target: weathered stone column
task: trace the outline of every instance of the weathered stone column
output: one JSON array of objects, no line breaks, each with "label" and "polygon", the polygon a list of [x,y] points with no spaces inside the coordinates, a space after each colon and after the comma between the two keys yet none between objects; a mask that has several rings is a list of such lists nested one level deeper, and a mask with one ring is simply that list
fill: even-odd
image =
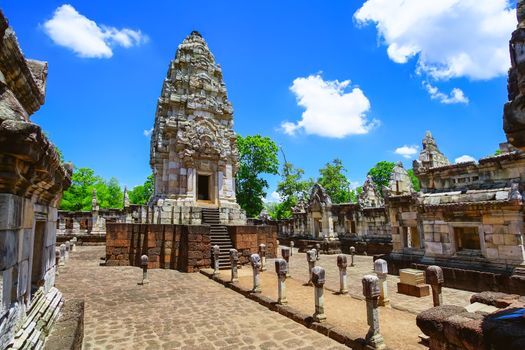
[{"label": "weathered stone column", "polygon": [[66,248],[65,244],[61,244],[59,248],[60,250],[60,266],[64,266],[65,265],[66,257]]},{"label": "weathered stone column", "polygon": [[288,265],[286,260],[279,258],[275,260],[275,269],[278,279],[278,297],[277,304],[287,304],[286,290],[285,283],[288,271]]},{"label": "weathered stone column", "polygon": [[353,267],[355,266],[354,263],[355,247],[352,246],[348,249],[350,250],[351,258],[351,262],[350,266]]},{"label": "weathered stone column", "polygon": [[281,247],[281,254],[283,258],[286,262],[287,264],[287,268],[286,277],[290,277],[290,263],[291,249],[287,247],[283,247],[282,249]]},{"label": "weathered stone column", "polygon": [[73,233],[74,233],[78,234],[80,231],[80,222],[77,220],[79,219],[73,218]]},{"label": "weathered stone column", "polygon": [[312,270],[315,266],[316,258],[316,254],[315,249],[311,249],[306,252],[306,257],[308,264],[308,268],[309,278],[307,283],[308,285],[312,285]]},{"label": "weathered stone column", "polygon": [[264,244],[260,244],[259,247],[259,255],[261,259],[261,271],[266,271],[266,245]]},{"label": "weathered stone column", "polygon": [[443,304],[442,293],[442,286],[444,282],[444,277],[442,269],[438,266],[433,265],[428,267],[425,272],[426,283],[430,285],[432,290],[433,302],[434,308]]},{"label": "weathered stone column", "polygon": [[312,281],[314,285],[315,311],[313,317],[314,321],[320,323],[326,321],[326,316],[324,313],[324,294],[325,274],[325,269],[319,266],[315,266],[312,270]]},{"label": "weathered stone column", "polygon": [[261,293],[260,279],[260,275],[259,270],[261,266],[261,260],[259,255],[257,254],[251,254],[250,258],[250,262],[252,266],[253,274],[253,287],[252,292],[255,293]]},{"label": "weathered stone column", "polygon": [[216,276],[217,276],[220,274],[219,267],[220,247],[218,245],[214,245],[212,248],[213,257],[214,267],[213,275]]},{"label": "weathered stone column", "polygon": [[231,269],[231,282],[237,282],[238,280],[238,272],[237,267],[239,258],[238,255],[238,251],[235,249],[230,249],[229,251],[230,255]]},{"label": "weathered stone column", "polygon": [[339,293],[342,294],[347,294],[348,292],[347,268],[347,259],[346,255],[341,254],[337,256],[337,265],[339,269],[340,279],[340,289]]},{"label": "weathered stone column", "polygon": [[370,327],[365,339],[366,339],[367,344],[376,349],[385,349],[384,339],[380,333],[379,324],[378,299],[380,295],[379,280],[376,276],[370,275],[365,275],[362,280],[363,290],[363,294],[366,300],[367,314],[367,322]]},{"label": "weathered stone column", "polygon": [[379,280],[380,296],[378,302],[378,306],[387,306],[390,302],[388,296],[388,286],[387,282],[388,266],[386,261],[382,259],[377,259],[374,263],[374,270],[376,273]]},{"label": "weathered stone column", "polygon": [[147,284],[149,283],[148,274],[148,263],[149,259],[147,255],[142,255],[141,258],[141,266],[143,271],[142,284],[143,285]]},{"label": "weathered stone column", "polygon": [[316,261],[319,261],[320,259],[320,257],[321,245],[318,243],[315,244],[316,257]]},{"label": "weathered stone column", "polygon": [[70,247],[70,243],[71,242],[67,241],[65,243],[65,257],[66,261],[69,260]]},{"label": "weathered stone column", "polygon": [[294,242],[295,241],[290,241],[290,256],[293,256]]},{"label": "weathered stone column", "polygon": [[78,238],[74,237],[70,240],[71,245],[70,250],[71,252],[75,252],[76,251],[76,247],[77,239]]},{"label": "weathered stone column", "polygon": [[56,275],[59,275],[59,271],[58,267],[60,266],[60,262],[61,258],[60,250],[59,248],[55,248],[55,271]]}]

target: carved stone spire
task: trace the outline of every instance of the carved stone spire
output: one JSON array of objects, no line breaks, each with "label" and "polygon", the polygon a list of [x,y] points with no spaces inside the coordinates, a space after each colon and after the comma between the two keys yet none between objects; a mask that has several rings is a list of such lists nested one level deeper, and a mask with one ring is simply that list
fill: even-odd
[{"label": "carved stone spire", "polygon": [[430,131],[427,131],[424,138],[422,142],[423,147],[418,160],[414,161],[413,168],[416,170],[420,170],[422,167],[427,169],[436,167],[449,165],[451,163],[449,161],[439,149],[435,140]]},{"label": "carved stone spire", "polygon": [[414,189],[410,177],[404,167],[402,162],[397,162],[392,171],[389,182],[388,186],[384,192],[389,196],[396,195],[408,195],[414,193]]},{"label": "carved stone spire", "polygon": [[124,208],[128,208],[130,205],[129,196],[127,188],[127,186],[125,186],[123,197],[123,206]]},{"label": "carved stone spire", "polygon": [[363,207],[380,207],[384,205],[384,201],[382,197],[378,191],[376,185],[373,180],[371,176],[367,176],[364,185],[363,183],[362,191],[359,196],[358,200],[359,204]]}]

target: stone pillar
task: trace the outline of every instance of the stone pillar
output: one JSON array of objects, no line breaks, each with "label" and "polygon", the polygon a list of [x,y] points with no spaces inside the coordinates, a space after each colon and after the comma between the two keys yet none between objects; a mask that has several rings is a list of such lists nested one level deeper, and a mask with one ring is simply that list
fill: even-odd
[{"label": "stone pillar", "polygon": [[349,250],[350,250],[351,258],[351,262],[350,266],[353,267],[355,266],[354,263],[355,247],[351,246]]},{"label": "stone pillar", "polygon": [[220,274],[219,269],[219,262],[220,252],[220,248],[218,245],[214,245],[212,248],[213,257],[214,267],[213,275],[216,276],[217,276]]},{"label": "stone pillar", "polygon": [[284,260],[285,260],[287,264],[287,268],[286,277],[290,277],[290,263],[291,249],[286,247],[282,247],[284,248],[281,248],[281,254]]},{"label": "stone pillar", "polygon": [[339,269],[340,279],[340,289],[339,293],[342,294],[347,294],[348,292],[347,268],[347,259],[346,255],[341,254],[337,256],[337,265]]},{"label": "stone pillar", "polygon": [[329,252],[329,240],[326,236],[323,241],[323,248],[324,254],[328,254]]},{"label": "stone pillar", "polygon": [[231,272],[231,283],[239,281],[238,280],[238,272],[237,267],[239,258],[238,255],[238,251],[235,249],[230,249],[229,254],[230,252]]},{"label": "stone pillar", "polygon": [[69,260],[69,256],[70,250],[71,245],[69,241],[66,241],[65,244],[65,257],[66,261]]},{"label": "stone pillar", "polygon": [[78,238],[74,237],[70,240],[71,246],[71,252],[75,252],[76,251],[76,247],[77,239]]},{"label": "stone pillar", "polygon": [[73,219],[73,233],[77,233],[76,234],[80,233],[80,223],[77,218],[73,218],[72,221]]},{"label": "stone pillar", "polygon": [[370,275],[365,275],[362,280],[363,294],[366,300],[367,316],[367,322],[370,327],[368,332],[365,338],[368,345],[376,349],[386,349],[382,335],[380,333],[379,324],[378,301],[380,294],[379,280],[376,276]]},{"label": "stone pillar", "polygon": [[290,241],[290,256],[293,256],[294,242],[295,241]]},{"label": "stone pillar", "polygon": [[288,265],[286,260],[279,258],[275,260],[275,270],[277,275],[278,281],[278,297],[277,304],[287,304],[286,290],[285,283],[288,272]]},{"label": "stone pillar", "polygon": [[438,266],[433,265],[426,268],[425,273],[426,283],[430,285],[432,290],[433,302],[434,308],[443,304],[442,293],[442,286],[444,282],[444,277],[442,269]]},{"label": "stone pillar", "polygon": [[389,305],[388,291],[387,278],[388,270],[388,266],[386,261],[382,259],[377,259],[374,263],[374,270],[379,280],[380,296],[378,302],[378,306],[385,306]]},{"label": "stone pillar", "polygon": [[61,244],[59,248],[60,250],[60,266],[64,266],[65,265],[66,257],[66,248],[65,244]]},{"label": "stone pillar", "polygon": [[314,285],[315,308],[315,312],[313,316],[314,321],[320,323],[325,321],[326,317],[324,313],[324,294],[325,274],[325,269],[319,266],[315,266],[312,270],[312,281]]},{"label": "stone pillar", "polygon": [[259,253],[261,260],[261,271],[266,271],[266,245],[264,244],[260,244],[259,247]]},{"label": "stone pillar", "polygon": [[143,285],[147,284],[149,283],[148,276],[148,260],[149,260],[147,255],[142,255],[141,258],[141,266],[143,271],[142,284]]},{"label": "stone pillar", "polygon": [[307,284],[311,286],[312,284],[312,270],[315,266],[316,258],[316,254],[315,249],[311,249],[306,252],[306,257],[308,264],[308,268],[309,278]]},{"label": "stone pillar", "polygon": [[316,261],[319,261],[320,259],[320,257],[321,245],[318,243],[315,244],[316,257]]},{"label": "stone pillar", "polygon": [[253,274],[253,287],[252,292],[255,293],[261,293],[260,278],[259,270],[261,267],[261,260],[259,255],[257,254],[251,254],[250,258],[250,262],[252,266]]},{"label": "stone pillar", "polygon": [[59,248],[55,248],[55,269],[56,275],[59,275],[59,270],[58,268],[60,264],[61,257],[60,250]]}]

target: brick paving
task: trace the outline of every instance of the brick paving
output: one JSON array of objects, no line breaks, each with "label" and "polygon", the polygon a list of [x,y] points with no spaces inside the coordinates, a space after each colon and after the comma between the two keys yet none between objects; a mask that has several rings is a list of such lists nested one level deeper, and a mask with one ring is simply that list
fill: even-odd
[{"label": "brick paving", "polygon": [[111,267],[99,266],[100,258],[105,255],[104,247],[79,247],[77,252],[73,252],[68,264],[60,269],[60,274],[57,279],[57,286],[63,293],[66,299],[82,298],[86,301],[84,349],[294,349],[345,349],[347,348],[326,337],[268,309],[212,281],[199,273],[187,274],[176,271],[156,269],[149,271],[150,284],[143,286],[139,285],[142,273],[137,267]]},{"label": "brick paving", "polygon": [[[409,311],[416,314],[433,307],[432,296],[417,298],[397,293],[397,284],[399,281],[399,277],[394,275],[387,276],[389,296],[392,308]],[[361,256],[355,255],[355,266],[347,268],[350,295],[357,298],[363,298],[362,291],[362,277],[367,274],[373,274],[373,258],[370,256]],[[326,288],[333,290],[339,290],[339,272],[336,261],[338,255],[326,255],[320,254],[320,260],[316,263],[325,269],[326,273]],[[294,252],[290,262],[290,269],[292,278],[302,281],[308,281],[308,267],[305,253],[298,253],[298,249],[294,248]],[[443,300],[445,304],[463,306],[469,305],[472,292],[449,288],[443,288]],[[268,259],[268,268],[274,270],[273,259]],[[348,263],[350,266],[350,256],[348,256]],[[278,253],[280,256],[280,248]]]}]

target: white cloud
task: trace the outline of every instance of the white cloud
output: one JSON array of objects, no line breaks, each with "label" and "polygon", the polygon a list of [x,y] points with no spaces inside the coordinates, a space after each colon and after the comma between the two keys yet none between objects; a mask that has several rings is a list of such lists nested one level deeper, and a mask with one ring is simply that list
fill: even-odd
[{"label": "white cloud", "polygon": [[473,157],[468,155],[463,155],[463,156],[456,158],[455,161],[456,164],[461,163],[470,162],[474,162],[477,160]]},{"label": "white cloud", "polygon": [[412,146],[404,145],[404,146],[396,148],[394,152],[395,153],[404,157],[405,158],[409,159],[413,157],[418,151],[418,146]]},{"label": "white cloud", "polygon": [[353,86],[350,92],[344,92],[350,85],[350,81],[326,81],[318,74],[295,79],[290,89],[295,94],[298,105],[306,109],[302,114],[302,119],[295,123],[287,121],[281,122],[281,129],[285,134],[293,135],[301,129],[308,134],[313,134],[326,137],[341,138],[351,135],[368,133],[374,126],[378,125],[378,120],[369,121],[366,115],[370,108],[370,102],[361,89]]},{"label": "white cloud", "polygon": [[263,198],[263,202],[266,203],[279,203],[283,200],[282,199],[278,192],[274,191],[268,195],[267,196],[266,198]]},{"label": "white cloud", "polygon": [[508,40],[516,24],[515,11],[506,0],[367,0],[354,16],[358,24],[363,25],[375,23],[379,36],[387,47],[387,53],[392,61],[402,64],[407,62],[413,57],[417,57],[418,72],[427,74],[436,79],[446,79],[460,77],[467,77],[473,79],[488,79],[506,74],[509,66],[508,49]]},{"label": "white cloud", "polygon": [[469,103],[469,99],[465,96],[463,91],[458,88],[453,88],[449,95],[442,92],[436,87],[432,85],[428,82],[423,82],[423,85],[433,100],[437,100],[443,104],[456,104],[460,103],[467,104]]},{"label": "white cloud", "polygon": [[119,29],[110,26],[100,25],[81,14],[72,6],[68,4],[64,4],[56,9],[52,18],[44,23],[44,29],[48,36],[52,39],[55,44],[72,49],[79,57],[94,58],[109,58],[113,56],[112,46],[118,45],[127,48],[146,42],[149,39],[139,31],[132,30],[127,28]]},{"label": "white cloud", "polygon": [[143,133],[145,137],[150,137],[152,135],[153,129],[154,128],[152,128],[148,130],[144,130]]}]

